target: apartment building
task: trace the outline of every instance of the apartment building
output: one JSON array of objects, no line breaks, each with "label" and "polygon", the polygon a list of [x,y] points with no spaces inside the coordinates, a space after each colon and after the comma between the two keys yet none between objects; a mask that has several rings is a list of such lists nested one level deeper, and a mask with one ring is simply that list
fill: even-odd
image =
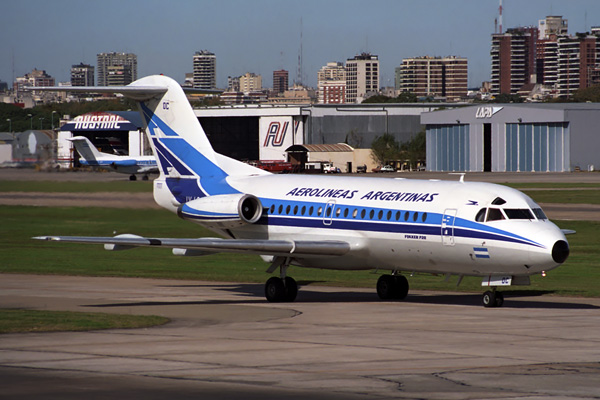
[{"label": "apartment building", "polygon": [[410,92],[414,94],[418,97],[444,97],[449,101],[458,101],[467,96],[468,76],[468,59],[456,56],[444,57],[434,57],[424,56],[420,57],[404,59],[400,67],[399,76],[400,82],[396,84],[400,92]]},{"label": "apartment building", "polygon": [[193,57],[193,88],[211,90],[216,89],[216,55],[213,53],[206,50],[202,50],[195,53]]},{"label": "apartment building", "polygon": [[[136,80],[137,80],[137,55],[130,53],[123,53],[112,52],[108,53],[101,53],[97,54],[97,82],[98,86],[109,86],[109,75],[112,75],[110,81],[113,82],[125,82],[120,84],[128,84]],[[123,71],[121,75],[125,75],[129,78],[121,80],[114,79],[115,71],[117,70]],[[111,68],[109,67],[121,66],[126,67],[118,69]]]},{"label": "apartment building", "polygon": [[371,95],[378,93],[380,76],[379,71],[379,60],[377,55],[372,55],[369,53],[363,53],[346,61],[346,103],[360,103]]}]

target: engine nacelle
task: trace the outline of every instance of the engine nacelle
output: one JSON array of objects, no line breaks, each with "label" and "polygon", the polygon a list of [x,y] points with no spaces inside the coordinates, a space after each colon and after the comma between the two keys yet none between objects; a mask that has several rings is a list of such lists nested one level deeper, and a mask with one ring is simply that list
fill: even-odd
[{"label": "engine nacelle", "polygon": [[180,218],[198,223],[209,228],[228,229],[238,227],[243,225],[256,223],[261,217],[263,212],[262,204],[256,196],[241,193],[239,194],[215,195],[201,198],[190,201],[183,204],[178,207],[177,213]]}]

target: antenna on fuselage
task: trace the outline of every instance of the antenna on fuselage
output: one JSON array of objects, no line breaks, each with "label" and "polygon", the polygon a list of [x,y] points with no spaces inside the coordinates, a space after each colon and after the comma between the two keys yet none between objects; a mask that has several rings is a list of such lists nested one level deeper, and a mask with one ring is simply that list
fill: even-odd
[{"label": "antenna on fuselage", "polygon": [[464,183],[464,178],[466,174],[466,173],[462,172],[464,173],[449,173],[449,175],[460,175],[459,182]]}]

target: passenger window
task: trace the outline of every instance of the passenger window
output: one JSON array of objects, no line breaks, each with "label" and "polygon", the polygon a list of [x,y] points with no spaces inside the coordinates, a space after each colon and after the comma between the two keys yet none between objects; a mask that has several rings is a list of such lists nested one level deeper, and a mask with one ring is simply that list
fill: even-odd
[{"label": "passenger window", "polygon": [[336,210],[336,217],[339,217],[341,213],[341,208],[338,207]]},{"label": "passenger window", "polygon": [[358,213],[358,209],[354,209],[353,212],[352,217],[355,218],[356,218]]},{"label": "passenger window", "polygon": [[409,212],[405,212],[404,217],[404,221],[408,221],[409,216]]},{"label": "passenger window", "polygon": [[280,205],[278,209],[278,214],[282,214],[283,209],[283,205]]},{"label": "passenger window", "polygon": [[363,209],[361,211],[361,219],[364,219],[365,217],[366,211],[367,210]]},{"label": "passenger window", "polygon": [[273,214],[275,209],[275,205],[273,205],[275,204],[271,205],[270,209],[270,213]]},{"label": "passenger window", "polygon": [[426,212],[422,214],[422,222],[426,222],[427,217],[427,213]]},{"label": "passenger window", "polygon": [[476,221],[479,222],[485,222],[486,208],[482,208],[477,214],[475,218]]},{"label": "passenger window", "polygon": [[387,215],[387,219],[388,221],[390,220],[392,215],[392,211],[390,211],[392,210],[388,211]]},{"label": "passenger window", "polygon": [[505,218],[500,209],[493,208],[489,208],[486,221],[490,221],[501,220],[505,219]]},{"label": "passenger window", "polygon": [[369,219],[373,219],[374,215],[374,210],[372,209],[369,214]]},{"label": "passenger window", "polygon": [[396,220],[399,221],[401,214],[401,212],[399,211],[397,211],[395,217]]},{"label": "passenger window", "polygon": [[348,217],[349,211],[349,209],[347,208],[345,208],[344,213],[344,218]]},{"label": "passenger window", "polygon": [[322,214],[322,207],[319,207],[317,213],[318,216],[321,216]]},{"label": "passenger window", "polygon": [[293,211],[294,215],[296,215],[298,211],[298,206],[297,205],[295,206]]},{"label": "passenger window", "polygon": [[305,215],[306,210],[306,206],[302,206],[301,213],[303,215]]},{"label": "passenger window", "polygon": [[383,210],[380,210],[378,214],[378,219],[381,220],[383,216]]},{"label": "passenger window", "polygon": [[291,207],[289,204],[286,208],[286,214],[290,215],[289,214],[291,209]]},{"label": "passenger window", "polygon": [[418,214],[416,211],[413,215],[413,221],[416,222],[418,218]]},{"label": "passenger window", "polygon": [[312,205],[309,209],[309,215],[311,215],[312,217],[314,210],[313,206]]}]

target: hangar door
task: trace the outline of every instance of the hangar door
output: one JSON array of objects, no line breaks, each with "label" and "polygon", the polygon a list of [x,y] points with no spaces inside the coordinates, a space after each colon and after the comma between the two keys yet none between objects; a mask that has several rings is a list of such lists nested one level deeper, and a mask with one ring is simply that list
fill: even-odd
[{"label": "hangar door", "polygon": [[469,125],[465,124],[457,125],[427,125],[426,138],[427,169],[431,171],[470,171],[470,156]]},{"label": "hangar door", "polygon": [[569,170],[569,128],[568,123],[514,124],[506,124],[506,171],[512,171],[561,172]]}]

